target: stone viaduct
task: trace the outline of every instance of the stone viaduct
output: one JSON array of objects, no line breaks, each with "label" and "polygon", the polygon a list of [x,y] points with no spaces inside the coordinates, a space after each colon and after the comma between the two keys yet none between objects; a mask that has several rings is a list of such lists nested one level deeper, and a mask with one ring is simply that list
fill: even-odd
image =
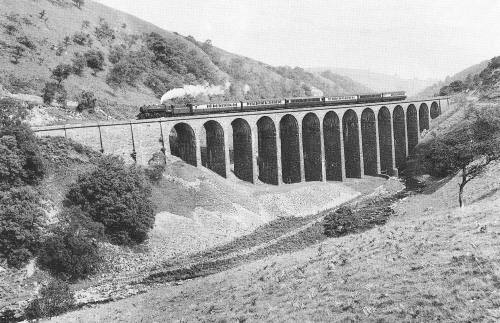
[{"label": "stone viaduct", "polygon": [[448,98],[434,98],[423,100],[337,106],[320,106],[303,108],[189,116],[121,122],[105,122],[95,124],[35,127],[34,131],[40,136],[66,136],[103,152],[121,155],[128,161],[146,165],[153,154],[160,151],[177,156],[193,166],[204,166],[226,178],[231,170],[231,158],[234,165],[234,174],[242,180],[254,183],[258,181],[276,185],[308,181],[341,181],[346,178],[361,178],[365,175],[387,174],[395,175],[405,167],[407,157],[411,155],[420,139],[422,131],[429,129],[430,120],[435,118],[448,107]]}]

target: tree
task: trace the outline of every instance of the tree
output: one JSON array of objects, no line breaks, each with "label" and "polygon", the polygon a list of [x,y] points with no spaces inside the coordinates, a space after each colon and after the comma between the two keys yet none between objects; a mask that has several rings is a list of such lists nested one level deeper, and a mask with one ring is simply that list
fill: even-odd
[{"label": "tree", "polygon": [[30,127],[22,122],[27,113],[26,109],[22,104],[11,99],[0,99],[0,190],[9,188],[14,186],[33,185],[39,184],[45,173],[45,169],[43,163],[37,139]]},{"label": "tree", "polygon": [[97,100],[94,96],[93,92],[87,91],[83,91],[79,96],[78,101],[78,105],[76,109],[81,112],[85,110],[87,110],[94,113]]},{"label": "tree", "polygon": [[73,308],[75,303],[74,293],[70,289],[68,284],[59,280],[51,280],[47,286],[42,287],[37,298],[31,301],[25,311],[26,319],[33,320],[46,317],[51,317],[63,314]]},{"label": "tree", "polygon": [[14,51],[12,54],[12,58],[11,62],[14,64],[18,64],[21,57],[22,58],[24,56],[25,48],[19,45],[17,45],[14,47]]},{"label": "tree", "polygon": [[55,79],[58,83],[59,85],[66,79],[70,76],[73,70],[72,66],[68,64],[58,64],[52,71],[52,73],[51,78]]},{"label": "tree", "polygon": [[73,58],[72,61],[72,71],[75,75],[80,76],[82,76],[84,70],[87,64],[87,62],[85,58],[81,53],[77,52],[78,53],[75,53]]},{"label": "tree", "polygon": [[479,108],[469,107],[467,114],[467,119],[465,123],[451,132],[438,136],[429,143],[422,145],[417,153],[418,159],[423,169],[427,170],[431,175],[440,176],[453,175],[459,173],[460,177],[458,196],[459,206],[463,207],[463,192],[466,184],[484,172],[487,166],[494,161],[500,159],[500,113],[496,107],[489,107]]},{"label": "tree", "polygon": [[81,8],[85,3],[85,1],[83,0],[72,0],[75,6],[79,9],[81,9]]},{"label": "tree", "polygon": [[40,268],[48,270],[51,274],[61,279],[73,281],[86,278],[90,275],[97,272],[102,261],[99,251],[97,241],[78,228],[69,227],[56,232],[45,240],[41,245],[39,252],[38,263]]},{"label": "tree", "polygon": [[98,50],[90,50],[84,54],[87,64],[87,66],[93,70],[93,75],[95,76],[98,72],[103,70],[104,62],[104,54],[102,51]]},{"label": "tree", "polygon": [[66,106],[67,92],[63,85],[55,82],[47,82],[45,85],[42,96],[43,100],[45,104],[52,104],[54,100],[58,103],[65,107]]},{"label": "tree", "polygon": [[0,257],[6,259],[9,265],[18,268],[25,264],[31,258],[32,258],[38,249],[44,217],[44,212],[40,205],[39,194],[28,186],[10,188],[6,191],[0,191]]},{"label": "tree", "polygon": [[80,207],[91,219],[104,225],[104,231],[106,235],[112,242],[120,244],[133,244],[143,242],[147,237],[148,231],[154,226],[154,208],[151,199],[151,189],[142,171],[134,166],[125,166],[123,159],[115,156],[105,156],[100,159],[96,168],[91,172],[79,176],[77,182],[72,185],[66,196],[66,205]]}]

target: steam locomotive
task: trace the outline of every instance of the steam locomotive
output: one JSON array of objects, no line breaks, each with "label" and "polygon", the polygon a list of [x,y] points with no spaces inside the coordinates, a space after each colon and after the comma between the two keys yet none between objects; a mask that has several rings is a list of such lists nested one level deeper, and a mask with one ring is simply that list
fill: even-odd
[{"label": "steam locomotive", "polygon": [[144,106],[140,107],[140,112],[137,116],[138,119],[144,119],[190,115],[251,111],[273,109],[290,109],[308,106],[330,106],[351,104],[380,102],[405,100],[407,96],[404,91],[398,91],[394,92],[388,92],[373,94],[368,94],[326,97],[301,97],[277,99],[230,102],[199,104],[187,104],[183,106],[165,105],[167,104]]}]

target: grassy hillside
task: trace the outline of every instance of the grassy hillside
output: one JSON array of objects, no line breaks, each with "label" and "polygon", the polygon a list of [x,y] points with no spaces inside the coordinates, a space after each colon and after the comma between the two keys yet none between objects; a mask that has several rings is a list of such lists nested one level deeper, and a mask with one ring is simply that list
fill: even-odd
[{"label": "grassy hillside", "polygon": [[438,95],[466,95],[471,99],[483,101],[483,103],[490,102],[496,103],[500,97],[500,56],[497,56],[488,61],[476,65],[458,74],[457,75],[457,79],[443,85],[438,91]]},{"label": "grassy hillside", "polygon": [[468,206],[460,210],[456,205],[456,178],[434,192],[410,196],[392,206],[396,213],[386,225],[365,232],[327,240],[299,251],[271,256],[221,273],[176,284],[169,284],[127,299],[67,314],[54,320],[58,322],[97,322],[123,320],[130,321],[305,321],[326,321],[415,322],[442,321],[450,322],[481,321],[493,322],[500,320],[498,287],[500,258],[498,253],[500,228],[497,218],[500,207],[497,173],[500,165],[494,165],[482,177],[471,183],[467,195]]},{"label": "grassy hillside", "polygon": [[454,81],[464,81],[469,75],[473,76],[477,74],[487,67],[489,60],[484,61],[469,67],[451,76],[449,76],[443,81],[438,82],[424,89],[416,95],[422,97],[429,97],[438,94],[440,89],[444,86]]},{"label": "grassy hillside", "polygon": [[[51,71],[60,63],[76,66],[78,59],[85,65],[80,76],[74,73],[62,82],[68,93],[68,100],[76,100],[82,90],[91,91],[96,95],[101,106],[121,106],[120,113],[107,112],[118,118],[123,113],[127,118],[136,113],[135,108],[125,107],[158,102],[158,98],[168,90],[188,84],[218,87],[208,95],[196,98],[200,100],[220,100],[312,95],[320,91],[327,95],[364,91],[366,88],[344,77],[323,78],[300,69],[284,67],[276,68],[248,58],[229,53],[212,45],[210,41],[199,42],[192,37],[166,31],[132,16],[88,0],[80,9],[69,0],[3,0],[0,10],[0,83],[8,92],[41,95],[45,84],[51,80]],[[91,51],[101,51],[104,58],[102,69],[92,70],[85,55]]]}]

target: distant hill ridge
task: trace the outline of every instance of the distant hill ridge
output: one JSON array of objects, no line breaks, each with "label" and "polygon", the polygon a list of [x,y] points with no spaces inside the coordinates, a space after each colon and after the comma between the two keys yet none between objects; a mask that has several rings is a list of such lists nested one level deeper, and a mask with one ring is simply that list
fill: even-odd
[{"label": "distant hill ridge", "polygon": [[472,66],[448,78],[444,82],[436,84],[435,87],[430,88],[422,95],[427,95],[430,91],[434,91],[438,95],[452,95],[460,93],[465,93],[476,97],[481,100],[485,101],[498,100],[500,97],[500,55],[491,59]]},{"label": "distant hill ridge", "polygon": [[351,79],[358,83],[360,83],[376,92],[401,90],[406,91],[409,96],[413,96],[426,87],[436,82],[438,80],[426,79],[428,80],[414,79],[407,79],[394,75],[390,75],[382,73],[373,72],[368,70],[360,69],[343,68],[329,67],[318,67],[314,68],[308,68],[307,71],[318,73],[329,71],[338,75],[342,75]]},{"label": "distant hill ridge", "polygon": [[[81,8],[77,8],[71,0],[3,0],[0,9],[0,84],[9,92],[41,95],[46,82],[51,82],[51,72],[58,64],[81,65],[81,75],[73,73],[62,83],[67,92],[69,100],[75,100],[83,90],[93,92],[103,106],[121,106],[115,116],[131,117],[137,112],[132,106],[157,103],[160,96],[168,90],[190,84],[220,86],[220,92],[207,94],[199,99],[225,100],[269,98],[316,95],[320,93],[328,95],[365,92],[371,90],[348,78],[333,74],[324,77],[300,68],[274,67],[255,60],[230,53],[212,45],[210,41],[200,42],[190,36],[186,37],[174,32],[170,32],[130,15],[89,0]],[[89,54],[102,53],[104,66],[92,69],[87,57],[96,57]]]},{"label": "distant hill ridge", "polygon": [[425,97],[432,96],[439,93],[440,89],[444,86],[454,81],[464,81],[469,75],[473,76],[481,72],[485,68],[487,67],[489,60],[486,60],[471,66],[451,76],[446,77],[445,81],[440,81],[426,88],[417,94],[418,96]]}]

